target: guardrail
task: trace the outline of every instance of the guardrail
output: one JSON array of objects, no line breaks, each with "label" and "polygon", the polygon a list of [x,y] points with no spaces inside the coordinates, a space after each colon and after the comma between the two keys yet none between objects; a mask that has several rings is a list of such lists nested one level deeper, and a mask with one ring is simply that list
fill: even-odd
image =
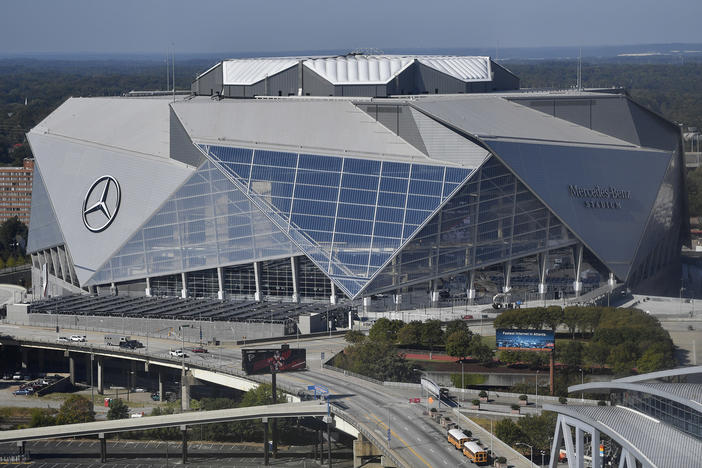
[{"label": "guardrail", "polygon": [[344,370],[324,363],[323,367],[330,370],[341,373],[347,376],[355,377],[381,386],[384,384],[382,381],[375,379],[359,374],[350,371]]}]

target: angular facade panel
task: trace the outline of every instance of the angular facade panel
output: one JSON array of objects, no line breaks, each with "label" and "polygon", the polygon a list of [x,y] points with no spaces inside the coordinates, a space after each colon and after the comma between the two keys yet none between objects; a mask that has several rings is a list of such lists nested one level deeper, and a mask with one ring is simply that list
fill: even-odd
[{"label": "angular facade panel", "polygon": [[297,241],[315,263],[333,279],[352,298],[375,272],[462,183],[470,173],[468,169],[332,156],[323,156],[216,146],[203,147],[209,156],[238,182],[241,188],[267,207],[283,229]]},{"label": "angular facade panel", "polygon": [[31,207],[31,211],[27,247],[26,249],[27,253],[32,253],[62,244],[64,241],[59,225],[41,174],[37,166],[35,166],[33,178]]},{"label": "angular facade panel", "polygon": [[289,239],[234,186],[211,162],[206,161],[192,177],[167,200],[151,218],[90,280],[90,284],[102,284],[138,278],[245,263],[268,258],[290,257],[298,252]]},{"label": "angular facade panel", "polygon": [[385,267],[369,285],[363,294],[370,294],[430,280],[526,256],[575,244],[578,240],[497,158],[492,157],[470,177],[468,181],[397,255]]}]

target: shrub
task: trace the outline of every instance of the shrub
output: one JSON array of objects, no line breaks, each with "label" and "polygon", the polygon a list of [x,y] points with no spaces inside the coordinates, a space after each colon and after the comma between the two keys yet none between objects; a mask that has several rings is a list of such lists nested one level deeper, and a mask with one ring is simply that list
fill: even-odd
[{"label": "shrub", "polygon": [[567,398],[562,396],[558,398],[558,400],[560,404],[567,404]]},{"label": "shrub", "polygon": [[510,406],[512,410],[519,410],[520,408],[520,406],[516,404],[513,404]]},{"label": "shrub", "polygon": [[478,406],[480,405],[480,400],[478,399],[473,399],[472,402],[473,405]]},{"label": "shrub", "polygon": [[502,464],[507,462],[507,459],[505,457],[501,456],[499,457],[497,457],[495,461],[498,463]]},{"label": "shrub", "polygon": [[432,413],[436,413],[437,411],[437,409],[435,408],[431,408],[430,411]]},{"label": "shrub", "polygon": [[605,401],[601,400],[599,401],[598,401],[597,405],[600,406],[605,406],[607,405]]},{"label": "shrub", "polygon": [[485,398],[489,395],[488,394],[485,390],[481,390],[479,394],[479,397],[484,398]]},{"label": "shrub", "polygon": [[522,394],[518,396],[519,400],[523,401],[527,401],[528,397],[526,396],[528,395]]}]

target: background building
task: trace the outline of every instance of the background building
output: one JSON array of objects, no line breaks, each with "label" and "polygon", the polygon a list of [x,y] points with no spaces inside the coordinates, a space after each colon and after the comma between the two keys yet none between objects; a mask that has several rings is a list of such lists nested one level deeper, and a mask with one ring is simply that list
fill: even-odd
[{"label": "background building", "polygon": [[23,167],[0,167],[0,223],[5,221],[11,218],[16,217],[25,224],[29,226],[30,216],[34,163],[34,159],[23,159]]},{"label": "background building", "polygon": [[352,56],[227,60],[204,72],[193,84],[193,95],[186,98],[70,98],[28,134],[37,163],[28,246],[37,280],[45,267],[56,292],[107,289],[121,293],[262,300],[361,300],[369,307],[410,307],[449,298],[476,299],[506,290],[518,295],[578,294],[616,281],[653,294],[678,289],[680,247],[688,233],[680,128],[618,93],[607,92],[519,92],[517,78],[485,57],[391,56]]}]

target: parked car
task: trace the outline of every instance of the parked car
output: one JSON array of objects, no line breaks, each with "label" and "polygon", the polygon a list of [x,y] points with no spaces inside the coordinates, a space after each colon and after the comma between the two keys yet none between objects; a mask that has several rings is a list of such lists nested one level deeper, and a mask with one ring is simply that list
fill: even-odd
[{"label": "parked car", "polygon": [[68,338],[63,336],[59,336],[56,341],[62,343],[66,343],[70,342]]},{"label": "parked car", "polygon": [[26,388],[24,389],[20,389],[13,391],[13,395],[26,395],[24,396],[32,395],[34,392],[34,390],[30,388]]},{"label": "parked car", "polygon": [[146,389],[141,387],[137,387],[137,388],[132,389],[132,392],[137,393],[146,393],[147,391]]},{"label": "parked car", "polygon": [[155,392],[151,394],[151,399],[154,401],[159,401],[160,399],[159,393],[157,392]]},{"label": "parked car", "polygon": [[12,377],[13,380],[22,380],[22,373],[20,372],[15,372]]},{"label": "parked car", "polygon": [[464,315],[463,318],[463,320],[472,320],[474,318],[473,315]]},{"label": "parked car", "polygon": [[70,341],[73,342],[86,342],[86,336],[84,335],[71,335],[70,337]]},{"label": "parked car", "polygon": [[199,346],[201,347],[195,347],[190,349],[191,352],[196,353],[208,353],[208,351],[206,348]]},{"label": "parked car", "polygon": [[181,358],[186,358],[189,356],[185,353],[184,353],[182,349],[177,349],[173,350],[170,350],[169,352],[170,356]]}]

